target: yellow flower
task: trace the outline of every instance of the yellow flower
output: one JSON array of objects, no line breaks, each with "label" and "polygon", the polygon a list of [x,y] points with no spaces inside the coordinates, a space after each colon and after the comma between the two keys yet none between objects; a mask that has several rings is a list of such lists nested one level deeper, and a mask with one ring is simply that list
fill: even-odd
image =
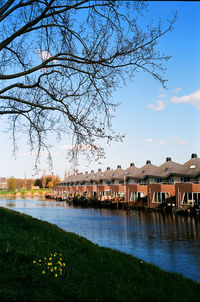
[{"label": "yellow flower", "polygon": [[40,262],[41,262],[41,259],[37,260]]},{"label": "yellow flower", "polygon": [[57,277],[58,276],[56,272],[55,277]]},{"label": "yellow flower", "polygon": [[62,275],[62,272],[60,270],[60,275]]},{"label": "yellow flower", "polygon": [[51,272],[53,272],[53,268],[51,268]]},{"label": "yellow flower", "polygon": [[43,269],[42,274],[45,274],[45,271]]},{"label": "yellow flower", "polygon": [[33,262],[34,263],[36,263],[35,259]]},{"label": "yellow flower", "polygon": [[44,260],[48,259],[46,258],[45,256]]},{"label": "yellow flower", "polygon": [[62,261],[62,258],[60,258],[60,261]]},{"label": "yellow flower", "polygon": [[60,255],[61,256],[62,256],[61,252]]},{"label": "yellow flower", "polygon": [[65,263],[63,263],[63,266],[65,266]]},{"label": "yellow flower", "polygon": [[49,260],[51,261],[52,259],[50,256]]},{"label": "yellow flower", "polygon": [[54,270],[57,270],[57,267],[55,265]]},{"label": "yellow flower", "polygon": [[47,264],[50,266],[53,264],[50,262]]}]

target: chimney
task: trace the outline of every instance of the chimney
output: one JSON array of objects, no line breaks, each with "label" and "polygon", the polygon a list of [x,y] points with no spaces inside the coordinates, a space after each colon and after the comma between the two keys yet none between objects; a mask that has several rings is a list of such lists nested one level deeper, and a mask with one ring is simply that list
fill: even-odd
[{"label": "chimney", "polygon": [[166,160],[166,162],[171,161],[171,157],[167,157]]},{"label": "chimney", "polygon": [[191,156],[191,158],[197,158],[197,154],[193,153]]},{"label": "chimney", "polygon": [[107,170],[110,170],[110,167],[107,167]]},{"label": "chimney", "polygon": [[130,167],[133,166],[135,166],[134,163],[130,163]]},{"label": "chimney", "polygon": [[119,165],[118,164],[117,169],[121,169],[121,165]]},{"label": "chimney", "polygon": [[101,171],[101,168],[99,168],[98,171]]},{"label": "chimney", "polygon": [[147,159],[146,164],[151,164],[151,162],[152,161],[148,160]]}]

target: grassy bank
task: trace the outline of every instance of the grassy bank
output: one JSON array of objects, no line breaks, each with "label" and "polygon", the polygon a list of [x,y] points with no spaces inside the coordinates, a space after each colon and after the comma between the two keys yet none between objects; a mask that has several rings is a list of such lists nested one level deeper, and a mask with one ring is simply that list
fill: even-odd
[{"label": "grassy bank", "polygon": [[13,191],[6,191],[0,190],[0,196],[24,196],[41,195],[45,195],[47,193],[51,192],[51,190],[47,188],[48,189],[20,189]]},{"label": "grassy bank", "polygon": [[26,215],[0,207],[0,300],[55,301],[61,300],[70,301],[200,301],[200,284],[185,278],[181,275],[172,273],[165,272],[153,265],[144,262],[129,255],[110,249],[100,247],[81,237],[75,234],[66,232],[56,226],[49,223],[38,220]]}]

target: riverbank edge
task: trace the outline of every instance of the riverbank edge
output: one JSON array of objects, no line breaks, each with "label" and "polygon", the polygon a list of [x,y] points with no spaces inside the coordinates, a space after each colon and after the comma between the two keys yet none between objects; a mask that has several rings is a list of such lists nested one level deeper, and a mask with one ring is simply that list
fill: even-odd
[{"label": "riverbank edge", "polygon": [[[59,301],[59,300],[72,301],[200,301],[200,284],[194,281],[184,277],[180,274],[166,272],[154,265],[145,262],[137,258],[119,251],[99,246],[82,237],[75,234],[67,232],[52,224],[12,210],[0,207],[0,267],[1,271],[0,280],[0,300]],[[37,262],[42,259],[55,252],[62,253],[62,260],[66,262],[66,269],[58,279],[46,274],[43,275],[41,269],[33,264],[34,258]]]},{"label": "riverbank edge", "polygon": [[0,192],[0,198],[3,197],[23,197],[36,196],[40,196],[44,197],[52,191],[50,191],[44,190],[43,192],[40,188],[40,190],[28,190],[20,192]]}]

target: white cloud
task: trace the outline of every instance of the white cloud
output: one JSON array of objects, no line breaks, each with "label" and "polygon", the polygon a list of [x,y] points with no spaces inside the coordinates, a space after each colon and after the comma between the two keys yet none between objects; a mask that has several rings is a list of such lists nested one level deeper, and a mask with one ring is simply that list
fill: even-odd
[{"label": "white cloud", "polygon": [[49,52],[38,49],[37,52],[39,55],[41,60],[43,61],[47,60],[53,56],[49,53]]},{"label": "white cloud", "polygon": [[151,138],[147,138],[146,137],[145,142],[150,143],[154,140]]},{"label": "white cloud", "polygon": [[160,98],[164,98],[169,96],[169,95],[165,93],[161,93],[158,97]]},{"label": "white cloud", "polygon": [[72,149],[72,145],[68,145],[70,144],[66,145],[61,145],[59,148],[59,149],[64,150],[68,150]]},{"label": "white cloud", "polygon": [[200,108],[200,90],[197,90],[197,91],[188,95],[186,95],[181,97],[173,96],[170,101],[173,103],[187,103],[192,105],[198,108]]},{"label": "white cloud", "polygon": [[168,143],[164,140],[160,140],[158,143],[158,145],[164,145]]},{"label": "white cloud", "polygon": [[179,88],[175,88],[173,92],[176,93],[182,90],[182,88],[178,87]]},{"label": "white cloud", "polygon": [[[37,48],[37,52],[40,57],[40,58],[44,63],[44,61],[49,59],[52,58],[52,55],[47,51],[42,50],[38,49]],[[55,63],[58,61],[54,60],[51,62]]]},{"label": "white cloud", "polygon": [[155,103],[158,105],[150,104],[146,107],[148,108],[151,108],[156,111],[164,110],[165,109],[165,105],[163,101],[161,100],[160,100]]},{"label": "white cloud", "polygon": [[[28,157],[37,156],[38,154],[38,152],[36,151],[23,151],[25,152],[20,152],[15,155],[18,157]],[[46,157],[50,154],[46,151],[41,151],[40,154],[41,157]],[[51,155],[54,156],[58,156],[61,154],[58,152],[51,152]]]},{"label": "white cloud", "polygon": [[173,137],[172,142],[174,142],[178,144],[187,144],[190,143],[186,140],[182,140],[178,138],[174,138]]}]

